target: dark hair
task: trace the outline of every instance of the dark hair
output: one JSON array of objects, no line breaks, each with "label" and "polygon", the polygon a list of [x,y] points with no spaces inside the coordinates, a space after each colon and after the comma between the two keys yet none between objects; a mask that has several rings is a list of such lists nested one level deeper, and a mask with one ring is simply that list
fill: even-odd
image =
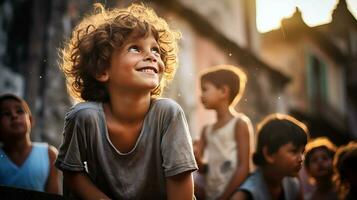
[{"label": "dark hair", "polygon": [[7,93],[5,94],[1,94],[0,97],[0,106],[4,101],[9,100],[14,100],[19,102],[22,106],[24,110],[30,117],[32,116],[31,111],[28,105],[25,100],[18,96],[13,94]]},{"label": "dark hair", "polygon": [[313,153],[314,152],[319,149],[323,149],[327,152],[331,159],[333,159],[337,148],[328,138],[324,137],[318,137],[308,142],[306,146],[305,147],[305,155],[304,166],[307,168],[309,168],[310,160]]},{"label": "dark hair", "polygon": [[207,82],[211,83],[217,87],[218,88],[225,86],[228,86],[230,94],[229,95],[229,103],[232,105],[236,104],[239,100],[241,96],[244,91],[246,82],[246,75],[242,70],[235,66],[229,65],[221,65],[217,66],[211,67],[204,71],[203,71],[200,77],[201,83],[206,81]]},{"label": "dark hair", "polygon": [[306,145],[308,138],[308,132],[307,128],[303,123],[288,115],[280,114],[277,113],[266,116],[258,125],[257,132],[257,142],[256,151],[253,155],[253,163],[259,166],[264,166],[266,163],[263,153],[263,147],[266,146],[269,154],[272,154],[278,151],[280,147],[290,142],[292,142],[294,146],[298,147]]},{"label": "dark hair", "polygon": [[152,33],[159,45],[161,57],[165,67],[159,86],[150,93],[154,96],[161,95],[165,83],[173,78],[177,65],[177,42],[181,35],[176,31],[171,30],[165,20],[157,16],[153,10],[143,5],[134,4],[126,8],[109,10],[105,10],[101,4],[94,4],[99,12],[84,18],[76,27],[73,32],[70,40],[61,51],[62,60],[60,67],[66,76],[68,93],[74,98],[78,100],[107,102],[109,99],[109,95],[105,85],[95,78],[109,67],[112,53],[120,48],[125,40],[129,37],[131,33],[139,33],[139,37],[144,37]]},{"label": "dark hair", "polygon": [[348,180],[350,174],[348,173],[355,172],[356,174],[357,162],[357,142],[353,141],[346,145],[339,147],[335,155],[334,160],[334,166],[337,173],[337,179],[339,187],[339,192],[341,196],[341,199],[348,193],[349,189],[348,185],[346,185],[346,181]]}]

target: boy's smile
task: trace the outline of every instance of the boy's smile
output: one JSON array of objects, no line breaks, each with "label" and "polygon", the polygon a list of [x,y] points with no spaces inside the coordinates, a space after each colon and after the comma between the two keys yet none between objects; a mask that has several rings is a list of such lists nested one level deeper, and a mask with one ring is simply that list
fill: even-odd
[{"label": "boy's smile", "polygon": [[158,73],[158,69],[156,67],[152,66],[146,66],[138,69],[135,69],[139,72],[143,73],[144,76],[150,76],[154,78],[155,78]]},{"label": "boy's smile", "polygon": [[159,46],[157,42],[152,34],[148,34],[145,36],[138,36],[135,31],[123,44],[120,49],[113,53],[110,67],[106,70],[105,74],[107,77],[108,89],[119,89],[127,91],[136,91],[140,90],[149,92],[154,89],[159,85],[164,68],[163,62],[161,58],[161,54]]},{"label": "boy's smile", "polygon": [[145,67],[144,67],[137,69],[137,71],[147,73],[153,74],[157,74],[158,72],[158,71],[157,67],[151,66],[147,66]]}]

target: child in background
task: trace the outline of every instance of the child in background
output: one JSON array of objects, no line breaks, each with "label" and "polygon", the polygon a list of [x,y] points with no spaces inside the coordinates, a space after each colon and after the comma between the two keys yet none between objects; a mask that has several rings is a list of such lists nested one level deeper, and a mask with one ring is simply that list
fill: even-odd
[{"label": "child in background", "polygon": [[339,198],[345,200],[353,200],[357,199],[357,146],[357,142],[353,141],[346,145],[339,148],[338,149],[335,155],[334,160],[334,165],[338,175],[337,179],[339,184]]},{"label": "child in background", "polygon": [[337,200],[338,198],[337,187],[334,180],[334,174],[333,161],[334,155],[336,151],[336,147],[330,140],[325,137],[322,137],[309,141],[305,148],[305,157],[304,164],[307,174],[313,179],[314,185],[314,191],[310,194],[304,194],[304,199],[318,200],[322,199],[327,200]]},{"label": "child in background", "polygon": [[261,200],[276,200],[280,199],[291,200],[303,199],[300,185],[298,180],[296,177],[302,166],[302,160],[304,149],[308,139],[307,130],[306,126],[302,123],[289,115],[277,114],[267,115],[258,126],[257,135],[257,144],[256,151],[253,156],[253,160],[257,167],[256,171],[247,178],[232,198],[234,200],[242,200],[246,199]]},{"label": "child in background", "polygon": [[166,80],[172,79],[177,65],[177,44],[180,34],[170,29],[164,19],[158,17],[154,11],[146,6],[133,4],[127,8],[108,10],[97,4],[99,12],[84,18],[74,30],[71,39],[63,51],[63,61],[61,65],[67,79],[68,88],[72,96],[86,102],[77,103],[65,116],[64,138],[56,163],[57,167],[63,171],[64,177],[64,196],[68,199],[74,198],[91,199],[193,199],[193,181],[191,173],[197,169],[192,147],[192,142],[184,113],[180,106],[172,100],[158,97],[161,93]]},{"label": "child in background", "polygon": [[58,176],[58,172],[54,165],[57,154],[56,148],[45,143],[30,142],[30,134],[33,123],[31,112],[26,102],[21,98],[12,94],[4,94],[0,96],[0,141],[2,145],[0,148],[0,185],[8,186],[32,190],[57,194],[59,193]]},{"label": "child in background", "polygon": [[241,113],[235,113],[234,108],[245,89],[246,76],[237,66],[222,65],[209,68],[208,71],[203,72],[201,76],[201,89],[202,93],[201,100],[206,109],[213,109],[216,114],[216,122],[205,126],[202,131],[201,138],[197,144],[196,158],[201,170],[205,168],[203,164],[207,164],[207,172],[205,175],[206,186],[205,184],[205,193],[206,199],[228,199],[239,185],[242,183],[249,173],[250,166],[250,157],[253,147],[253,142],[254,138],[252,125],[248,117]]}]

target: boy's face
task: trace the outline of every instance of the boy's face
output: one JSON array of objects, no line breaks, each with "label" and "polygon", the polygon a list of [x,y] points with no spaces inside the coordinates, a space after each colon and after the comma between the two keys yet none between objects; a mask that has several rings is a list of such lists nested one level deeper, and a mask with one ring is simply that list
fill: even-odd
[{"label": "boy's face", "polygon": [[156,88],[159,84],[164,70],[164,65],[160,54],[159,45],[151,33],[146,37],[135,37],[135,31],[123,44],[121,48],[112,54],[111,63],[110,67],[97,79],[100,81],[107,82],[109,91],[117,90],[126,92],[130,91],[141,92],[149,92]]},{"label": "boy's face", "polygon": [[222,96],[222,91],[213,84],[207,81],[202,81],[201,84],[201,101],[205,108],[208,109],[213,109],[217,107],[222,100],[221,98]]},{"label": "boy's face", "polygon": [[277,152],[273,153],[271,156],[271,163],[275,168],[278,171],[283,175],[286,176],[297,176],[299,171],[300,170],[302,166],[304,147],[297,147],[291,142],[288,143],[283,145],[282,145]]},{"label": "boy's face", "polygon": [[321,147],[319,148],[313,149],[311,153],[309,163],[307,169],[308,173],[313,177],[316,178],[320,178],[333,175],[333,159],[329,153],[326,148]]},{"label": "boy's face", "polygon": [[24,137],[31,129],[31,118],[28,113],[26,113],[22,105],[19,101],[12,99],[5,99],[7,100],[3,100],[0,104],[0,130],[1,138],[6,140],[7,139],[20,139]]}]

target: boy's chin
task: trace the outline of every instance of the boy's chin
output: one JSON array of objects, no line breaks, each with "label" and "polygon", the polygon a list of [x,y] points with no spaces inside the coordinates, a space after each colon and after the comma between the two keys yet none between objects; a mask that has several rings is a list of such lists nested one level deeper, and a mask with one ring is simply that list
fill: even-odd
[{"label": "boy's chin", "polygon": [[293,173],[295,174],[290,175],[290,177],[298,177],[298,173]]},{"label": "boy's chin", "polygon": [[286,176],[293,177],[297,177],[299,175],[299,171],[296,171],[292,172]]},{"label": "boy's chin", "polygon": [[203,107],[208,110],[212,110],[214,109],[210,106],[203,104]]}]

